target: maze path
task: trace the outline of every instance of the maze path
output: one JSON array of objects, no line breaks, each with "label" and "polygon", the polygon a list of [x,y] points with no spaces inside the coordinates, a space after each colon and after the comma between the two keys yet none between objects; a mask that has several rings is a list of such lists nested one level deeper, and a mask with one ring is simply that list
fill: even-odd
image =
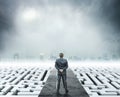
[{"label": "maze path", "polygon": [[69,92],[68,95],[65,95],[65,91],[63,86],[62,88],[63,85],[61,83],[60,94],[62,94],[58,96],[57,94],[56,96],[56,79],[57,81],[56,77],[56,73],[57,73],[55,69],[53,69],[50,74],[50,75],[47,80],[46,84],[43,88],[41,92],[38,97],[89,97],[89,96],[83,88],[76,77],[75,76],[71,69],[68,69],[67,72],[67,83]]},{"label": "maze path", "polygon": [[14,95],[18,96],[27,95],[35,95],[37,96],[39,94],[43,87],[49,75],[50,69],[49,67],[48,69],[31,67],[29,68],[5,68],[0,69],[0,95]]},{"label": "maze path", "polygon": [[72,69],[77,77],[79,81],[84,88],[90,96],[94,96],[98,97],[105,96],[103,97],[107,96],[110,97],[108,96],[116,97],[114,96],[120,97],[120,71],[119,69],[105,68],[101,68],[97,67],[99,68],[88,67],[84,68],[86,67],[77,67],[79,68]]}]

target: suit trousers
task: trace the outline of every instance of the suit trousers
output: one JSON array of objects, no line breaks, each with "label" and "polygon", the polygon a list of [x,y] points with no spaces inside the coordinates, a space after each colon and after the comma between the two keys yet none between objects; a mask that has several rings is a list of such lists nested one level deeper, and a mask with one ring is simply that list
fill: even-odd
[{"label": "suit trousers", "polygon": [[60,73],[62,72],[58,72],[57,77],[57,92],[59,92],[61,79],[62,77],[62,80],[65,91],[67,91],[67,77],[66,72]]}]

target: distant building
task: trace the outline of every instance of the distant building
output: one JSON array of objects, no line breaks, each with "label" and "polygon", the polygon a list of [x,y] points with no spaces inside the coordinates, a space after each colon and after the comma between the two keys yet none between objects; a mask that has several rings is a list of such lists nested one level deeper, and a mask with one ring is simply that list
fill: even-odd
[{"label": "distant building", "polygon": [[13,57],[15,58],[13,59],[19,59],[19,54],[17,53],[15,53]]}]

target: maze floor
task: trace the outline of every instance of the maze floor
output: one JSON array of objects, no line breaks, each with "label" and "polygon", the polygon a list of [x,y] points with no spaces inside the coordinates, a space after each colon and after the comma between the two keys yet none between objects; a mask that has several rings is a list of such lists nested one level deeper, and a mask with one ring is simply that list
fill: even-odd
[{"label": "maze floor", "polygon": [[37,68],[5,68],[3,69],[4,68],[0,69],[0,96],[4,95],[8,96],[12,95],[17,96],[26,96],[30,95],[28,96],[32,95],[37,97],[40,92],[46,81],[48,76],[49,76],[49,71],[50,71],[49,69]]},{"label": "maze floor", "polygon": [[[53,65],[46,68],[41,67],[43,66],[36,67],[38,64],[35,66],[32,64],[32,66],[27,66],[27,67],[23,65],[24,66],[16,67],[14,69],[14,66],[10,68],[6,66],[5,68],[4,65],[5,64],[0,65],[0,97],[5,96],[11,96],[15,97],[15,96],[19,97],[20,96],[24,97],[29,96],[38,97],[38,96],[42,90],[50,74],[50,72],[54,67],[53,63],[49,63]],[[114,67],[114,68],[110,66],[104,67],[105,66],[99,67],[95,65],[97,64],[90,66],[83,66],[76,66],[74,62],[73,67],[71,65],[70,68],[73,71],[80,83],[89,95],[91,97],[120,97],[120,66],[119,68],[115,66]],[[47,63],[43,65],[46,66]]]},{"label": "maze floor", "polygon": [[98,67],[100,68],[92,67],[91,68],[89,67],[90,68],[80,67],[78,68],[73,69],[73,70],[79,81],[84,88],[87,92],[90,95],[88,96],[100,97],[104,96],[104,97],[108,96],[106,97],[120,97],[120,69],[114,68],[108,68]]}]

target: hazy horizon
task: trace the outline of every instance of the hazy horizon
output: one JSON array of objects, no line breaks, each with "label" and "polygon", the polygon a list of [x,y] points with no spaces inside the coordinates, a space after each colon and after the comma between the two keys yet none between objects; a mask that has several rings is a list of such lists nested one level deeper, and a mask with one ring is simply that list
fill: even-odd
[{"label": "hazy horizon", "polygon": [[111,59],[115,57],[116,58],[120,59],[120,44],[119,46],[120,38],[120,18],[119,20],[120,14],[120,1],[118,0],[18,0],[20,1],[12,0],[1,0],[0,3],[0,57],[3,58],[13,58],[15,54],[17,54],[21,57],[38,57],[42,55],[46,56],[50,56],[51,55],[56,56],[61,52],[65,53],[66,56],[77,56],[82,58],[87,57],[85,58],[89,58],[96,57],[94,58],[104,57],[102,58],[107,57]]}]

